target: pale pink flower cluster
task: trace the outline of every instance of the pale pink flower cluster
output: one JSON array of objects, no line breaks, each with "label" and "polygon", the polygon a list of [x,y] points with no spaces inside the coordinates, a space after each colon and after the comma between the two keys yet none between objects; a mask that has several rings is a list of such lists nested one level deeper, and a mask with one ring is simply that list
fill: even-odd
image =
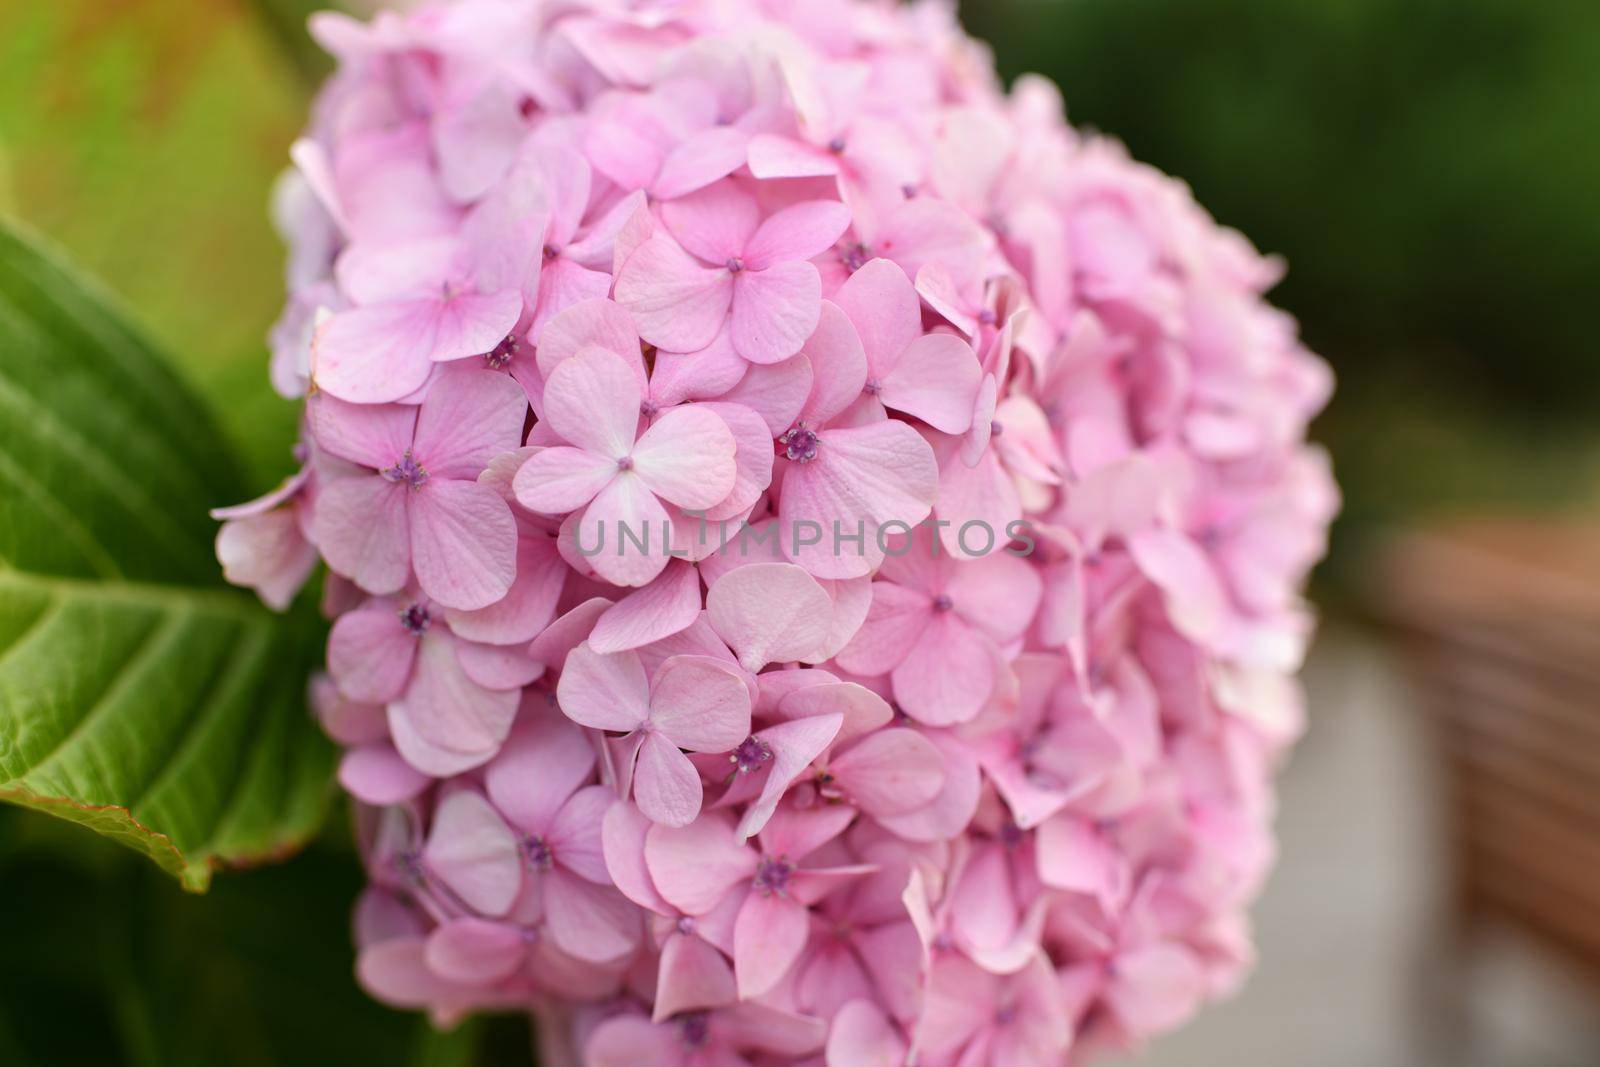
[{"label": "pale pink flower cluster", "polygon": [[340,60],[278,203],[293,248],[290,303],[274,335],[274,383],[306,401],[303,472],[271,498],[229,512],[217,546],[230,578],[283,605],[322,559],[332,637],[314,703],[338,742],[373,884],[358,908],[359,979],[377,998],[450,1020],[480,1008],[534,1011],[548,1065],[1046,1067],[1141,1043],[1233,987],[1251,962],[1246,907],[1271,861],[1272,769],[1302,725],[1296,673],[1312,624],[1298,593],[1338,502],[1323,456],[1303,442],[1331,379],[1262,296],[1279,270],[1195,206],[1186,188],[1067,125],[1052,87],[1026,79],[1007,93],[944,5],[835,0],[466,0],[358,21],[321,15],[313,33]]}]

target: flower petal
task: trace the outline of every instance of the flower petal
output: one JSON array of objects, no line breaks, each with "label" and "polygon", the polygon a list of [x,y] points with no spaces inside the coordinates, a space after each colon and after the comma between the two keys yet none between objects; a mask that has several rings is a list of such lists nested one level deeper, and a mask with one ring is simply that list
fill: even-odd
[{"label": "flower petal", "polygon": [[733,298],[733,278],[724,267],[706,267],[683,250],[671,237],[658,233],[634,251],[616,276],[615,300],[630,311],[643,339],[667,351],[686,352],[697,351],[710,344],[722,327]]},{"label": "flower petal", "polygon": [[475,479],[496,456],[520,447],[527,404],[523,391],[508,375],[476,370],[445,375],[430,389],[419,410],[412,450],[418,462],[428,471],[431,478]]},{"label": "flower petal", "polygon": [[739,911],[735,926],[735,973],[740,999],[760,996],[773,988],[791,969],[805,947],[810,927],[807,908],[784,894],[755,891],[748,895]]},{"label": "flower petal", "polygon": [[733,278],[731,306],[731,336],[736,352],[753,363],[771,364],[788,358],[798,352],[817,326],[821,299],[821,280],[816,267],[807,261],[785,261],[761,270],[745,270]]},{"label": "flower petal", "polygon": [[547,421],[560,437],[579,448],[616,460],[628,454],[635,441],[642,395],[636,374],[622,357],[598,348],[589,348],[578,356],[561,362],[547,377],[543,396]]},{"label": "flower petal", "polygon": [[574,722],[596,729],[630,733],[648,719],[650,698],[648,679],[636,653],[630,651],[607,655],[596,652],[586,644],[577,647],[567,656],[557,688],[557,699],[563,713]]},{"label": "flower petal", "polygon": [[657,732],[678,747],[697,752],[725,752],[734,748],[749,735],[751,699],[743,678],[730,666],[706,656],[680,655],[669,658],[658,670],[652,683],[650,721]]},{"label": "flower petal", "polygon": [[449,794],[437,808],[422,858],[429,873],[441,880],[472,909],[488,917],[507,914],[522,885],[522,865],[515,838],[500,816],[481,795],[467,788]]},{"label": "flower petal", "polygon": [[635,444],[632,455],[636,475],[651,492],[681,507],[702,510],[720,503],[733,488],[736,475],[734,438],[726,423],[713,411],[697,406],[684,406],[661,413]]},{"label": "flower petal", "polygon": [[647,734],[639,753],[633,783],[633,796],[640,810],[654,822],[671,827],[680,827],[691,824],[699,813],[703,797],[703,790],[698,772],[688,758],[671,742],[659,734]]},{"label": "flower petal", "polygon": [[398,591],[409,579],[412,552],[407,513],[409,489],[400,484],[392,483],[378,476],[361,475],[334,479],[320,486],[313,514],[315,541],[332,571],[346,577],[371,594],[386,594]]},{"label": "flower petal", "polygon": [[749,270],[762,270],[781,262],[791,260],[809,260],[831,247],[850,226],[850,213],[846,205],[837,201],[813,200],[795,204],[778,211],[763,221],[744,248],[743,257]]},{"label": "flower petal", "polygon": [[[536,715],[526,711],[484,774],[485,789],[497,809],[523,834],[548,835],[557,814],[594,770],[595,752],[581,729],[561,716],[544,711]],[[535,695],[528,702],[542,702],[542,695]]]},{"label": "flower petal", "polygon": [[801,568],[787,563],[755,563],[733,569],[715,582],[707,597],[707,619],[720,637],[738,654],[741,665],[754,673],[772,662],[806,661],[820,654],[828,640],[832,619],[832,602],[815,580]]},{"label": "flower petal", "polygon": [[517,527],[509,506],[494,489],[476,482],[431,478],[421,489],[411,493],[408,514],[413,566],[423,591],[446,607],[470,610],[484,607],[505,597],[516,575]]}]

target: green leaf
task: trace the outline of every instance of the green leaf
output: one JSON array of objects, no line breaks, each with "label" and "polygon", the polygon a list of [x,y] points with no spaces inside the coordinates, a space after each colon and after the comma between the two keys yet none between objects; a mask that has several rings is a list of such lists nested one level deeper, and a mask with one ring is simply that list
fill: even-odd
[{"label": "green leaf", "polygon": [[295,850],[318,826],[326,804],[332,751],[305,711],[303,681],[316,655],[317,625],[305,615],[276,616],[220,581],[206,509],[241,498],[244,483],[210,414],[97,294],[19,233],[0,226],[0,798],[87,826],[147,854],[193,890],[204,890],[215,867],[265,861]]}]

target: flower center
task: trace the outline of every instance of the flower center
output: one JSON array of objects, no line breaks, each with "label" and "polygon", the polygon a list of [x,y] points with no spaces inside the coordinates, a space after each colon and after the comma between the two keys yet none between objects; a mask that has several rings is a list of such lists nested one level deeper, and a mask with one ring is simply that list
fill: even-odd
[{"label": "flower center", "polygon": [[730,257],[726,262],[725,267],[730,273],[737,274],[741,272],[745,269],[745,265],[742,259],[737,257]]},{"label": "flower center", "polygon": [[685,936],[692,935],[696,929],[696,925],[694,919],[689,916],[682,916],[676,921],[675,928],[678,933]]},{"label": "flower center", "polygon": [[835,155],[842,154],[846,148],[846,139],[841,135],[836,135],[829,141],[827,146],[829,151]]},{"label": "flower center", "polygon": [[536,835],[528,835],[522,841],[520,847],[525,861],[533,869],[537,871],[548,871],[553,867],[554,863],[553,849],[540,837]]},{"label": "flower center", "polygon": [[680,1039],[687,1048],[696,1049],[704,1047],[709,1042],[709,1013],[703,1010],[681,1013],[674,1017]]},{"label": "flower center", "polygon": [[1015,1022],[1017,1015],[1016,1008],[1008,1005],[1000,1009],[996,1012],[995,1021],[999,1026],[1008,1026]]},{"label": "flower center", "polygon": [[555,258],[560,255],[561,250],[552,243],[546,243],[542,249],[542,254],[545,260],[550,260]]},{"label": "flower center", "polygon": [[518,353],[519,343],[514,334],[509,334],[483,357],[487,366],[492,369],[502,369],[508,365]]},{"label": "flower center", "polygon": [[429,475],[425,468],[418,463],[409,449],[399,461],[390,467],[384,469],[379,473],[387,480],[394,483],[405,483],[413,490],[418,490],[427,482]]},{"label": "flower center", "polygon": [[783,454],[791,461],[803,464],[815,460],[820,440],[817,433],[800,422],[778,438],[778,444],[783,448]]},{"label": "flower center", "polygon": [[942,613],[947,612],[953,609],[953,600],[949,595],[941,593],[934,598],[932,602],[932,609],[936,612]]},{"label": "flower center", "polygon": [[1007,847],[1015,847],[1023,841],[1023,832],[1016,823],[1008,821],[999,828],[998,837],[1001,844]]},{"label": "flower center", "polygon": [[634,466],[634,462],[631,456],[623,456],[617,460],[617,469],[621,471],[627,471],[632,470]]},{"label": "flower center", "polygon": [[425,880],[419,852],[413,849],[407,849],[399,852],[394,858],[394,864],[399,874],[406,883],[414,887],[421,887]]},{"label": "flower center", "polygon": [[1003,432],[1003,425],[998,422],[991,422],[990,432],[992,437],[999,437]]},{"label": "flower center", "polygon": [[977,318],[980,323],[987,326],[993,326],[997,321],[997,316],[994,310],[987,308],[983,308],[978,314]]},{"label": "flower center", "polygon": [[877,396],[881,390],[881,383],[875,378],[869,378],[863,388],[864,392],[870,396]]},{"label": "flower center", "polygon": [[754,888],[767,895],[780,894],[785,892],[794,869],[793,865],[786,861],[763,856],[754,879]]},{"label": "flower center", "polygon": [[398,612],[402,627],[412,636],[419,637],[427,630],[431,622],[431,614],[425,606],[419,603],[414,603]]},{"label": "flower center", "polygon": [[852,273],[858,270],[873,258],[871,249],[864,243],[857,242],[847,247],[843,256],[844,265]]},{"label": "flower center", "polygon": [[736,767],[739,774],[751,773],[772,758],[771,748],[766,742],[752,735],[748,737],[730,754],[729,759]]}]

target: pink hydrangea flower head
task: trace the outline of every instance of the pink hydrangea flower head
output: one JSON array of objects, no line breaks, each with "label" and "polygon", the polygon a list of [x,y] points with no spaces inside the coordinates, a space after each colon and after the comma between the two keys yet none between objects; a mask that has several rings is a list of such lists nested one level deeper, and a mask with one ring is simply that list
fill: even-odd
[{"label": "pink hydrangea flower head", "polygon": [[276,215],[291,244],[290,299],[272,337],[274,386],[304,404],[298,474],[258,501],[217,511],[224,575],[282,609],[322,563],[328,668],[310,688],[316,715],[337,743],[371,884],[356,910],[357,978],[378,1000],[450,1023],[474,1011],[528,1011],[545,1061],[585,1067],[1066,1067],[1137,1047],[1238,985],[1251,962],[1245,911],[1270,866],[1273,771],[1305,721],[1296,673],[1312,630],[1301,589],[1339,503],[1325,456],[1304,441],[1332,379],[1262,296],[1281,271],[1113,141],[1068,127],[1054,87],[1023,77],[1008,92],[941,3],[436,0],[374,17],[317,16],[312,32],[340,64],[292,158]]}]

